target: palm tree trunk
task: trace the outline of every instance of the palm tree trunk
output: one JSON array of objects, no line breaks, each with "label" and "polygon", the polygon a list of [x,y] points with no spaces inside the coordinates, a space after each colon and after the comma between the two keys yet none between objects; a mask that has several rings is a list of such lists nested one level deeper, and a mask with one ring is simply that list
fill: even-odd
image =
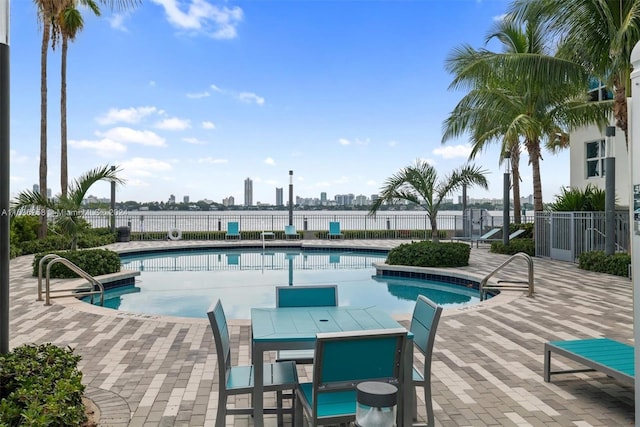
[{"label": "palm tree trunk", "polygon": [[532,167],[534,206],[534,211],[537,212],[543,211],[542,188],[540,170],[540,145],[538,140],[531,140],[527,139],[525,143],[529,156],[529,160]]},{"label": "palm tree trunk", "polygon": [[68,39],[63,33],[62,38],[61,63],[61,92],[60,103],[61,125],[61,176],[61,192],[63,198],[67,195],[68,175],[67,150],[67,92],[66,88]]},{"label": "palm tree trunk", "polygon": [[437,243],[439,242],[439,238],[437,226],[437,218],[436,214],[431,214],[429,215],[432,234],[432,242]]},{"label": "palm tree trunk", "polygon": [[[45,17],[43,24],[43,33],[41,51],[41,112],[40,135],[40,150],[39,179],[40,193],[43,198],[47,198],[47,57],[50,34],[50,23]],[[40,226],[38,232],[39,238],[45,238],[47,234],[47,220],[46,209],[40,215]]]},{"label": "palm tree trunk", "polygon": [[616,76],[614,79],[615,94],[614,95],[614,116],[616,120],[616,126],[624,132],[626,147],[628,151],[628,122],[627,101],[626,86],[620,83],[620,79]]},{"label": "palm tree trunk", "polygon": [[513,144],[511,151],[511,157],[512,179],[513,197],[514,223],[521,224],[522,220],[521,214],[520,191],[519,185],[520,183],[519,162],[520,160],[520,149],[519,144]]}]

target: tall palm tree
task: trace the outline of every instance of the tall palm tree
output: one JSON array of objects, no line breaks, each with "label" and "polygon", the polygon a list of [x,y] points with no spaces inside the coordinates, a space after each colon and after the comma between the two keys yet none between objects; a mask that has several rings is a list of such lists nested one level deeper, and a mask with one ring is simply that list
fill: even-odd
[{"label": "tall palm tree", "polygon": [[30,191],[26,191],[19,193],[11,208],[15,211],[22,209],[50,210],[55,213],[54,223],[62,230],[64,234],[71,238],[71,250],[76,250],[78,234],[81,228],[82,220],[83,201],[92,186],[99,181],[105,181],[114,182],[122,185],[125,181],[118,177],[119,168],[113,169],[108,165],[90,170],[72,183],[69,186],[67,195],[61,195],[56,199],[51,199],[42,196],[40,192]]},{"label": "tall palm tree", "polygon": [[[542,48],[540,30],[535,30],[537,23],[533,18],[520,38],[513,37],[513,47],[518,40],[529,40],[527,50],[533,51],[496,53],[484,49],[476,50],[466,45],[456,49],[447,61],[447,69],[455,75],[450,88],[468,87],[470,91],[458,104],[444,124],[443,140],[460,136],[467,131],[471,133],[474,150],[481,150],[489,142],[502,139],[503,145],[502,153],[512,150],[521,140],[528,154],[533,174],[534,211],[543,210],[540,165],[542,158],[541,142],[558,147],[557,141],[565,139],[567,130],[581,125],[594,123],[605,127],[611,103],[589,103],[585,101],[589,75],[580,64],[546,55]],[[499,34],[503,41],[507,40],[506,34]]]},{"label": "tall palm tree", "polygon": [[[79,3],[84,4],[94,0],[34,0],[38,11],[38,19],[42,26],[41,63],[41,100],[40,143],[39,184],[42,198],[47,198],[47,174],[48,170],[47,147],[47,56],[50,41],[54,46],[60,33],[60,29],[57,19],[62,11],[66,9],[71,2],[74,6]],[[141,0],[99,0],[99,3],[103,4],[114,10],[123,10],[141,3]],[[47,219],[46,215],[41,215],[41,225],[39,231],[39,237],[42,238],[46,237],[47,231]]]},{"label": "tall palm tree", "polygon": [[424,208],[429,216],[432,233],[432,240],[438,243],[437,215],[444,198],[465,185],[469,187],[477,185],[487,190],[488,186],[486,176],[487,172],[474,165],[465,165],[452,171],[449,175],[439,178],[436,168],[422,160],[417,160],[414,165],[407,166],[386,180],[381,190],[378,198],[372,205],[369,211],[369,215],[375,215],[382,205],[386,203],[395,203],[399,201],[407,201]]},{"label": "tall palm tree", "polygon": [[577,62],[583,65],[591,75],[598,78],[614,91],[614,103],[613,112],[616,124],[625,134],[625,139],[628,147],[628,130],[627,97],[631,96],[630,76],[631,70],[630,56],[633,49],[640,39],[640,0],[514,0],[510,8],[517,17],[529,16],[534,13],[543,18],[548,24],[548,30],[556,39],[561,41],[557,56]]},{"label": "tall palm tree", "polygon": [[67,63],[68,45],[69,41],[74,41],[76,36],[84,27],[84,21],[80,12],[77,8],[77,3],[80,3],[93,12],[96,16],[100,16],[100,10],[97,4],[92,0],[67,0],[63,3],[62,8],[56,18],[56,23],[60,31],[61,45],[61,91],[60,104],[61,126],[61,174],[60,179],[62,196],[67,195],[68,175],[67,134]]},{"label": "tall palm tree", "polygon": [[[47,198],[47,58],[49,44],[55,13],[57,9],[58,0],[34,0],[38,10],[38,18],[42,28],[41,57],[41,88],[40,145],[39,182],[40,194],[43,198]],[[40,238],[46,237],[47,231],[47,219],[46,215],[41,215],[38,234]]]}]

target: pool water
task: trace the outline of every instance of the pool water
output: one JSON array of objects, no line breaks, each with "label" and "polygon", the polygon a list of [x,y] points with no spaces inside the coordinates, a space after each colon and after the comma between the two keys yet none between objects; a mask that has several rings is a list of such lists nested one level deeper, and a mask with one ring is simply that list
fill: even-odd
[{"label": "pool water", "polygon": [[284,285],[299,286],[323,284],[337,284],[339,305],[375,306],[392,314],[410,313],[419,293],[445,307],[456,307],[479,302],[478,291],[450,284],[377,275],[372,263],[385,261],[387,254],[344,251],[340,252],[316,251],[292,249],[288,250],[216,250],[167,252],[122,256],[122,268],[142,272],[134,285],[110,290],[105,293],[105,306],[115,309],[140,313],[190,317],[205,317],[209,306],[219,298],[223,301],[228,318],[249,319],[251,307],[275,307],[275,287]]}]

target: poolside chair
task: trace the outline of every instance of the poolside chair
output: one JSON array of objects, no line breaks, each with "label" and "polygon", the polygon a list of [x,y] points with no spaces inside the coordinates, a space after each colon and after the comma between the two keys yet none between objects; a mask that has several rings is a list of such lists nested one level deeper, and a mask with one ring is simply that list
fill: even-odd
[{"label": "poolside chair", "polygon": [[[422,295],[418,295],[411,320],[410,330],[413,335],[414,345],[421,352],[424,357],[424,366],[422,370],[418,369],[415,365],[413,368],[413,378],[414,386],[423,388],[427,417],[427,426],[432,427],[434,424],[434,417],[431,390],[431,366],[432,352],[438,325],[442,310],[443,308]],[[414,419],[417,419],[417,400],[414,389]]]},{"label": "poolside chair", "polygon": [[301,237],[300,236],[297,232],[295,226],[291,225],[286,225],[285,228],[285,239],[298,239]]},{"label": "poolside chair", "polygon": [[401,365],[407,332],[404,328],[327,333],[318,333],[316,340],[316,356],[313,369],[313,383],[300,383],[296,390],[294,426],[303,426],[303,412],[307,417],[311,426],[348,423],[355,421],[356,405],[356,386],[363,381],[380,381],[398,386],[399,402],[401,406],[403,397],[400,385]]},{"label": "poolside chair", "polygon": [[[218,379],[218,397],[216,422],[215,427],[225,427],[226,414],[239,414],[252,415],[253,408],[241,408],[236,405],[232,408],[227,408],[227,400],[230,395],[249,394],[253,392],[254,382],[253,377],[254,371],[252,365],[242,366],[231,366],[231,356],[229,332],[223,308],[220,299],[207,312],[213,333],[216,349],[219,378]],[[278,363],[264,363],[264,391],[276,391],[277,397],[277,408],[265,408],[264,413],[276,413],[278,417],[278,426],[283,424],[283,413],[293,413],[293,406],[289,408],[283,408],[283,390],[294,390],[298,382],[297,372],[294,362],[282,362]]]},{"label": "poolside chair", "polygon": [[[338,302],[337,285],[316,285],[312,286],[276,286],[276,307],[307,307],[330,306],[338,306]],[[303,350],[281,350],[277,352],[276,361],[294,361],[298,364],[312,364],[314,357],[314,349]]]},{"label": "poolside chair", "polygon": [[340,228],[340,223],[338,222],[330,222],[329,225],[329,230],[328,237],[329,239],[336,238],[344,238],[344,235],[341,233]]},{"label": "poolside chair", "polygon": [[240,240],[241,236],[239,230],[239,223],[237,222],[228,222],[227,225],[227,232],[225,236],[225,239],[236,239]]},{"label": "poolside chair", "polygon": [[478,247],[479,242],[484,242],[488,241],[498,233],[504,229],[501,228],[493,228],[486,233],[480,236],[473,237],[452,237],[451,240],[455,240],[468,241],[472,246],[474,241],[476,243],[476,247]]}]

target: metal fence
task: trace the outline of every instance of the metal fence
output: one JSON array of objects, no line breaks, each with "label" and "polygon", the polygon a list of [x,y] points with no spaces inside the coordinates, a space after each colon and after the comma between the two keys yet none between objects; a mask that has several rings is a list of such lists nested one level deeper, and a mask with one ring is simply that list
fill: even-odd
[{"label": "metal fence", "polygon": [[[604,250],[605,242],[605,212],[538,212],[535,217],[534,228],[534,233],[536,256],[565,261],[576,262],[581,253],[591,251]],[[630,246],[629,211],[616,211],[615,241],[615,248],[617,252],[628,252]]]}]

